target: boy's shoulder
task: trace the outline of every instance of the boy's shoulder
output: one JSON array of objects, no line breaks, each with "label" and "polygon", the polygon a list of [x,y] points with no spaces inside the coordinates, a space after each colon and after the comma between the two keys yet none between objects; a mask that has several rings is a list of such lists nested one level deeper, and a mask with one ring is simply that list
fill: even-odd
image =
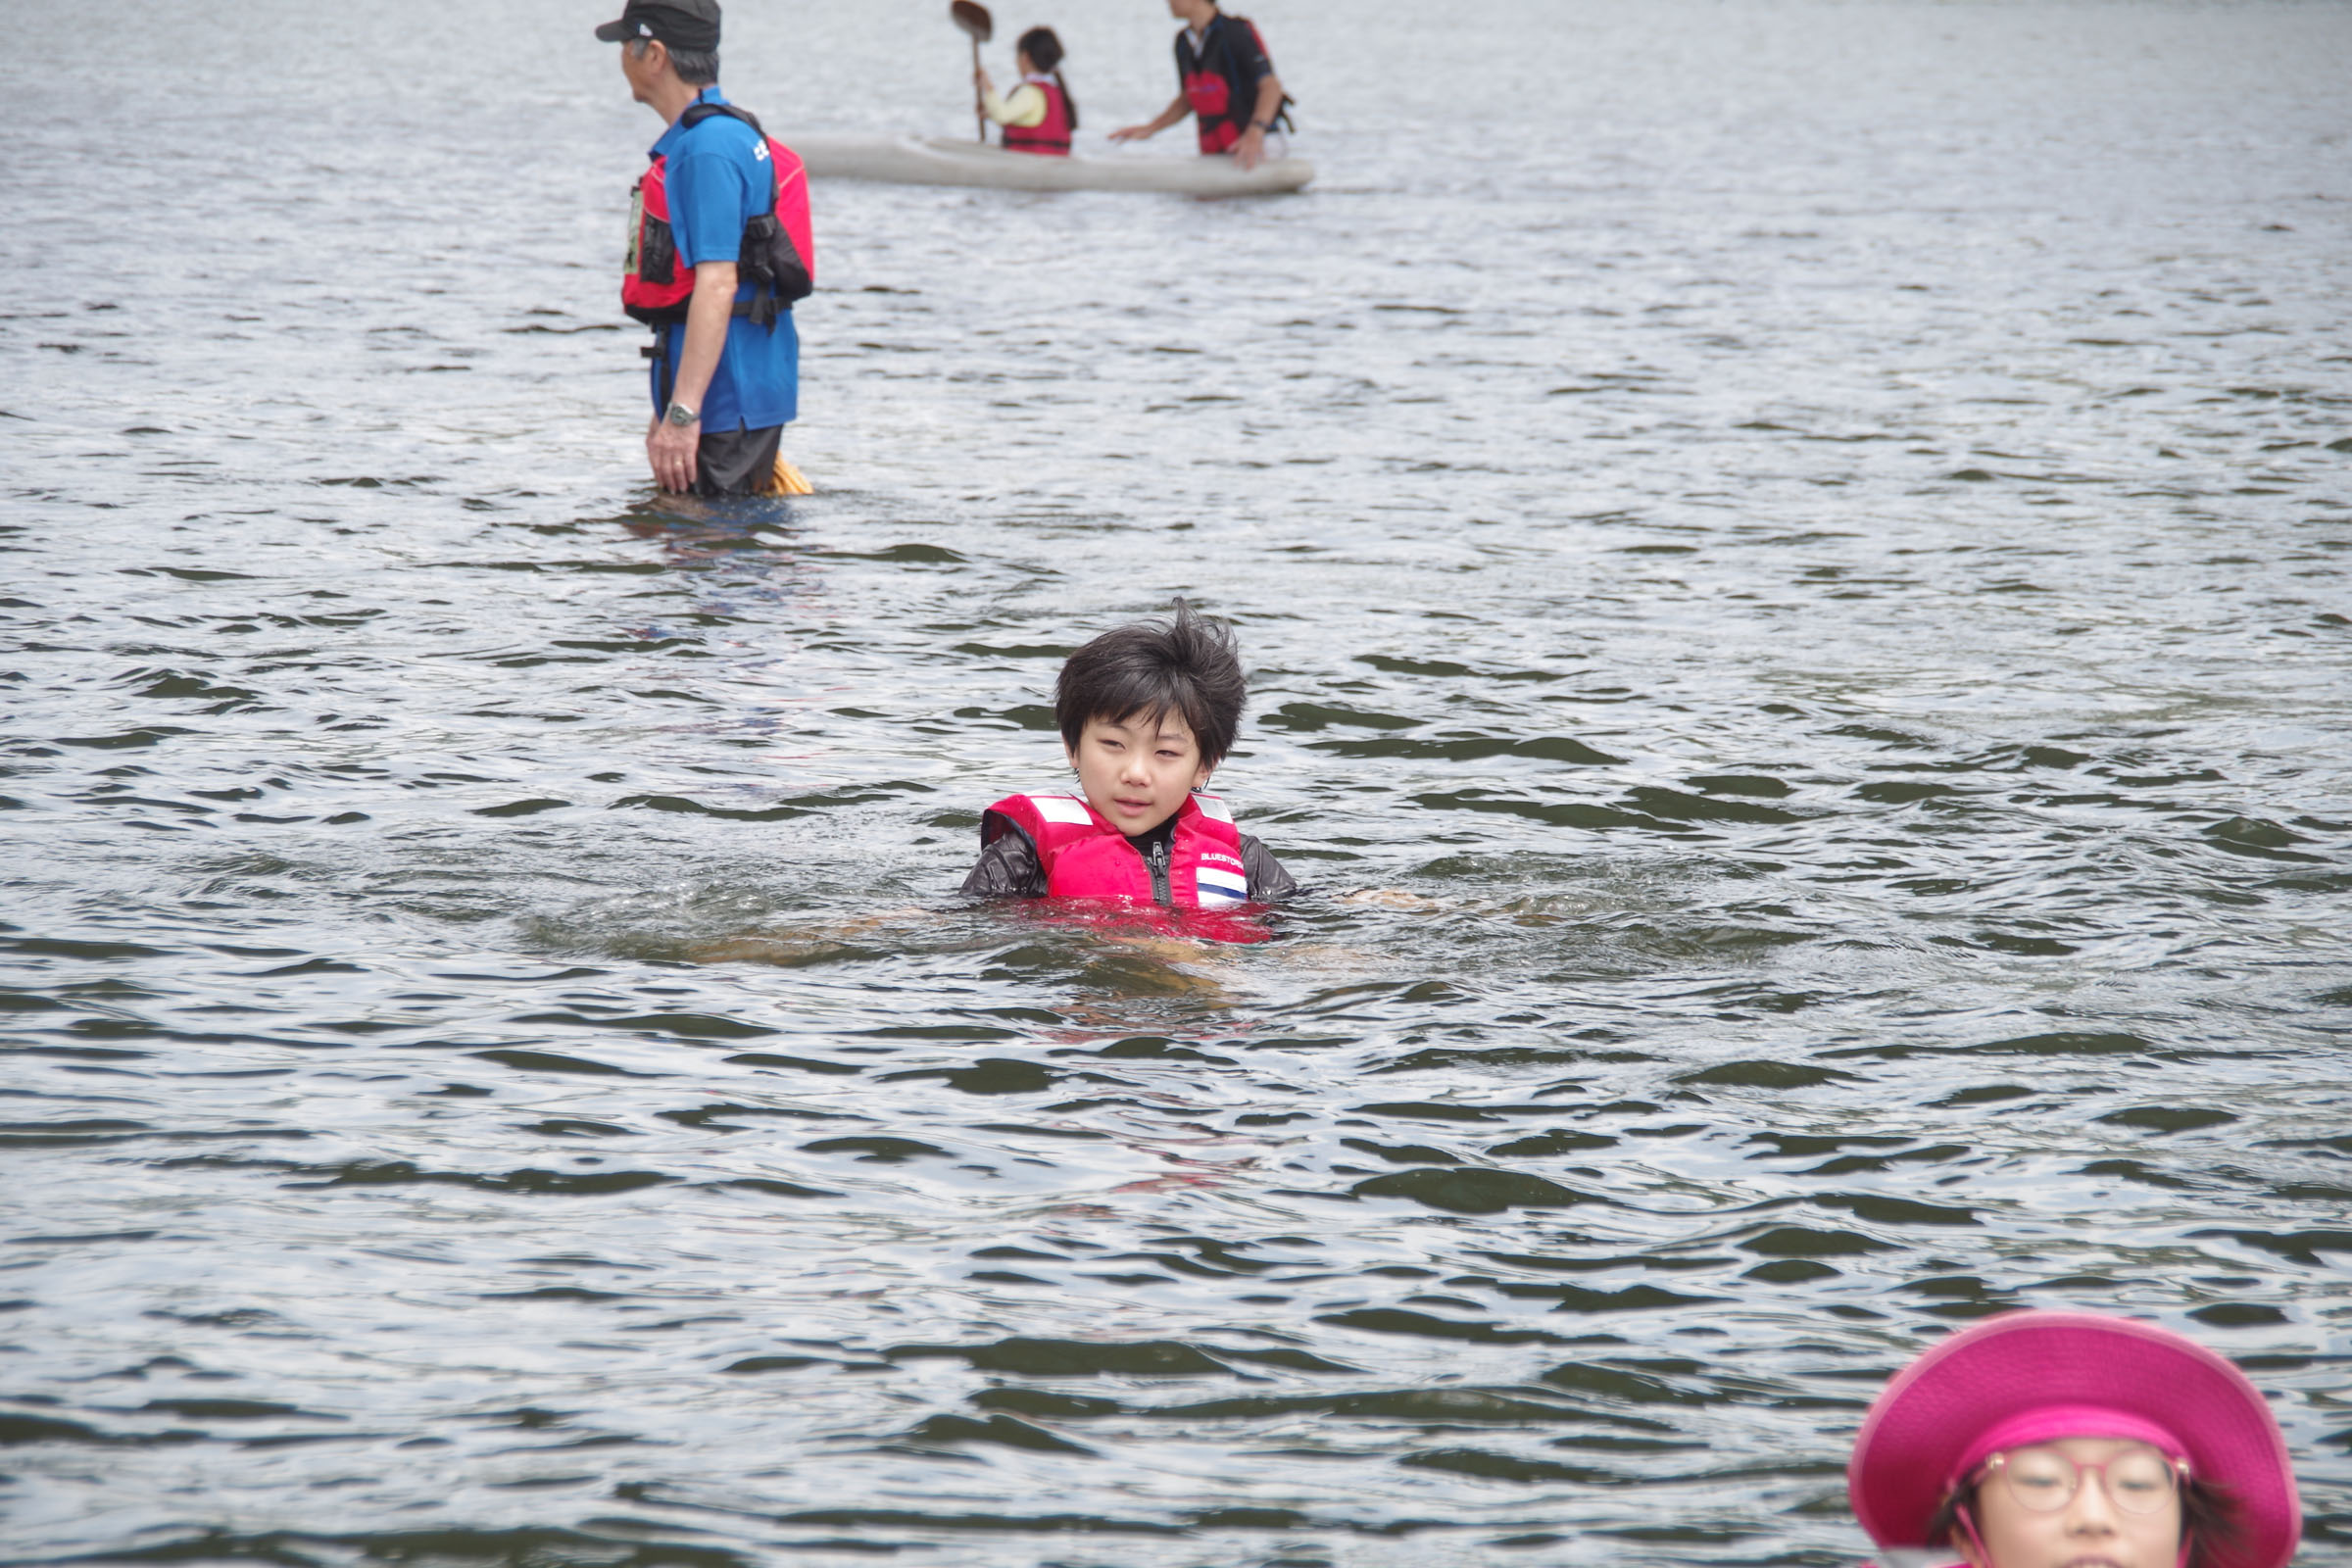
[{"label": "boy's shoulder", "polygon": [[[1064,792],[1024,792],[1004,797],[984,809],[984,821],[992,816],[1022,824],[1029,820],[1078,827],[1094,826],[1098,820],[1084,798]],[[1229,826],[1235,822],[1231,808],[1221,796],[1194,792],[1188,799],[1200,817]]]},{"label": "boy's shoulder", "polygon": [[1018,793],[1004,797],[988,807],[986,812],[1017,819],[1033,815],[1045,821],[1077,826],[1090,825],[1094,819],[1084,799],[1064,792],[1048,792]]}]

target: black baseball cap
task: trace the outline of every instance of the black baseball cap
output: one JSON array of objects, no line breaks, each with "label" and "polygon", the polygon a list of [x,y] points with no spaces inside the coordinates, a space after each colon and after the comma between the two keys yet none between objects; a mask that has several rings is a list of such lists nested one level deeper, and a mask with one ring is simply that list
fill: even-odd
[{"label": "black baseball cap", "polygon": [[720,7],[716,0],[628,0],[619,20],[598,25],[595,36],[606,43],[637,38],[657,39],[672,49],[699,52],[716,50],[720,40]]}]

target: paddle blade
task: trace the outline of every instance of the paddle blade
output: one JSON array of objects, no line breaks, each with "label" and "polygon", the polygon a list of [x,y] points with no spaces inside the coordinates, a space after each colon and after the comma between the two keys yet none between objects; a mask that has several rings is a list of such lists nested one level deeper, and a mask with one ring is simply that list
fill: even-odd
[{"label": "paddle blade", "polygon": [[989,11],[974,0],[951,0],[951,14],[955,24],[971,36],[977,42],[986,43],[993,36],[993,20]]}]

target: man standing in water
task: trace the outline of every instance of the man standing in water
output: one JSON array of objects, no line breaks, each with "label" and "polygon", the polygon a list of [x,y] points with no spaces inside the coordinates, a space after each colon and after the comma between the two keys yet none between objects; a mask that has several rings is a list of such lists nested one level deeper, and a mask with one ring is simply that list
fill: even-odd
[{"label": "man standing in water", "polygon": [[782,426],[797,414],[797,334],[788,301],[805,288],[806,254],[800,289],[743,276],[747,228],[763,221],[773,228],[781,185],[767,138],[717,90],[720,15],[717,0],[628,0],[620,19],[596,27],[599,40],[621,43],[621,66],[634,99],[659,113],[668,126],[650,151],[655,166],[640,182],[632,214],[622,300],[630,315],[655,326],[651,389],[656,412],[645,441],[652,474],[663,490],[710,495],[755,493],[765,488],[774,472]]},{"label": "man standing in water", "polygon": [[1110,132],[1114,142],[1147,138],[1192,115],[1197,116],[1200,150],[1204,156],[1230,152],[1243,171],[1255,168],[1265,157],[1265,138],[1278,124],[1288,128],[1287,97],[1254,25],[1244,18],[1222,14],[1214,0],[1168,0],[1169,12],[1187,24],[1176,36],[1174,47],[1181,89],[1176,99],[1152,121]]}]

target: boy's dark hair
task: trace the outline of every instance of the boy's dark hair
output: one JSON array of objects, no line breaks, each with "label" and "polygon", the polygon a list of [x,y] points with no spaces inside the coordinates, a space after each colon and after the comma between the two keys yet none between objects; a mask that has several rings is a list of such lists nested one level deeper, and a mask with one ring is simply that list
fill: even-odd
[{"label": "boy's dark hair", "polygon": [[1124,720],[1138,713],[1154,720],[1171,711],[1180,714],[1195,736],[1203,764],[1219,763],[1234,745],[1248,689],[1232,634],[1222,625],[1200,616],[1179,597],[1171,619],[1140,622],[1118,627],[1082,646],[1064,664],[1055,683],[1055,717],[1065,745],[1075,751],[1087,724],[1095,719]]}]

